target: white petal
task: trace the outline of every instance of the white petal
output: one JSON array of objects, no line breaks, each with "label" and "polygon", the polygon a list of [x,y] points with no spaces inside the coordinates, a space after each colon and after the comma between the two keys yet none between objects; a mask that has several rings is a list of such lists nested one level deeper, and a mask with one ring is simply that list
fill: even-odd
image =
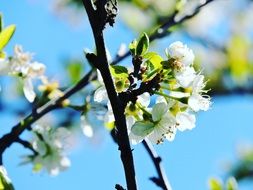
[{"label": "white petal", "polygon": [[106,114],[105,113],[104,122],[106,123],[110,123],[115,121],[115,120],[112,110],[108,110]]},{"label": "white petal", "polygon": [[210,104],[210,100],[209,98],[205,98],[203,97],[199,94],[194,94],[189,98],[188,103],[188,104],[193,111],[198,112],[200,110],[206,111],[209,109],[211,102]]},{"label": "white petal", "polygon": [[184,68],[180,71],[176,71],[175,73],[175,77],[177,81],[181,86],[185,88],[189,87],[191,83],[192,83],[196,76],[196,73],[193,67],[186,67]]},{"label": "white petal", "polygon": [[93,137],[93,130],[91,126],[87,121],[84,115],[82,116],[81,117],[81,128],[82,130],[84,135],[90,138]]},{"label": "white petal", "polygon": [[147,92],[143,93],[142,95],[138,96],[138,99],[137,100],[142,106],[147,107],[149,106],[150,102],[150,94]]},{"label": "white petal", "polygon": [[176,115],[176,116],[177,128],[178,130],[183,131],[187,129],[191,130],[192,129],[196,126],[195,125],[196,120],[195,115],[190,113],[185,112],[181,112]]},{"label": "white petal", "polygon": [[107,92],[104,86],[102,86],[96,90],[94,94],[94,101],[97,102],[108,101],[108,97]]},{"label": "white petal", "polygon": [[167,105],[167,102],[164,96],[158,96],[156,99],[156,104],[159,103],[166,103]]},{"label": "white petal", "polygon": [[155,120],[155,122],[160,120],[164,114],[168,111],[168,107],[166,103],[157,103],[159,104],[155,104],[152,110],[152,118],[154,122]]},{"label": "white petal", "polygon": [[128,131],[128,135],[131,131],[131,129],[135,122],[136,121],[134,117],[132,116],[127,116],[126,119],[126,123]]},{"label": "white petal", "polygon": [[70,160],[66,157],[62,157],[60,161],[60,163],[61,169],[65,169],[71,166],[71,164]]},{"label": "white petal", "polygon": [[154,128],[154,124],[150,122],[146,121],[139,121],[135,122],[131,129],[131,131],[134,135],[139,136],[144,138],[145,137],[150,134],[153,130]]},{"label": "white petal", "polygon": [[144,137],[138,136],[134,134],[131,132],[130,132],[129,136],[129,140],[131,143],[131,144],[135,145],[143,141]]},{"label": "white petal", "polygon": [[29,102],[33,102],[36,96],[36,95],[33,88],[32,80],[30,78],[26,78],[25,80],[24,78],[24,84],[23,91],[25,96]]},{"label": "white petal", "polygon": [[29,76],[32,77],[38,77],[43,76],[46,68],[44,64],[37,62],[33,62],[33,63],[29,65]]},{"label": "white petal", "polygon": [[175,139],[176,132],[177,130],[175,126],[176,125],[172,126],[171,127],[169,131],[165,136],[167,140],[171,142],[172,141]]},{"label": "white petal", "polygon": [[104,84],[102,76],[99,70],[97,68],[97,77],[98,81],[102,84]]},{"label": "white petal", "polygon": [[173,58],[180,62],[186,67],[190,66],[193,63],[194,59],[194,55],[191,49],[190,49],[185,45],[182,42],[178,41],[173,43],[172,43],[167,50],[168,54]]},{"label": "white petal", "polygon": [[191,96],[190,95],[190,93],[181,92],[177,91],[170,91],[169,94],[169,96],[177,98],[182,98]]},{"label": "white petal", "polygon": [[204,76],[202,75],[197,75],[194,79],[192,86],[193,90],[193,93],[197,93],[201,92],[201,90],[205,87]]}]

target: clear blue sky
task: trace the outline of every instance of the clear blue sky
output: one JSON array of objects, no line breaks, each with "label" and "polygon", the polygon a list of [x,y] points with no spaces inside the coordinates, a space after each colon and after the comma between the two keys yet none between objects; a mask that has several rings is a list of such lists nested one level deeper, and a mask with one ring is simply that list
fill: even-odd
[{"label": "clear blue sky", "polygon": [[[253,114],[253,96],[232,96],[230,97],[221,97],[213,99],[213,105],[211,111],[199,113],[197,120],[197,127],[191,131],[177,134],[175,141],[171,143],[167,142],[162,145],[155,147],[163,159],[163,163],[168,175],[168,177],[174,190],[202,190],[207,189],[207,181],[208,177],[222,175],[222,166],[229,161],[234,161],[236,157],[235,153],[236,146],[241,142],[252,142],[252,137],[253,131],[251,118]],[[36,0],[24,1],[14,0],[12,1],[1,1],[0,6],[0,11],[4,13],[5,24],[15,23],[17,26],[16,34],[7,50],[11,52],[10,48],[15,44],[22,44],[25,49],[36,53],[36,59],[46,64],[48,68],[48,74],[52,76],[61,78],[58,67],[61,63],[61,58],[66,55],[73,57],[82,57],[82,50],[87,47],[93,49],[93,41],[89,26],[85,19],[85,14],[83,14],[83,20],[80,27],[74,29],[68,24],[55,16],[49,12],[48,1]],[[103,142],[98,146],[92,145],[83,140],[80,147],[71,154],[72,166],[70,169],[62,173],[57,177],[50,177],[45,173],[37,174],[33,174],[30,165],[22,166],[18,166],[20,156],[24,155],[27,151],[16,145],[10,148],[5,155],[4,160],[10,176],[17,190],[65,190],[72,189],[79,190],[84,189],[105,190],[113,189],[116,182],[125,185],[122,167],[119,157],[119,153],[116,146],[112,141],[109,135],[105,134]],[[150,190],[159,189],[147,179],[155,174],[154,168],[142,145],[133,146],[137,176],[140,189]],[[106,34],[109,49],[113,49],[114,53],[121,42],[129,43],[133,37],[122,24],[117,24],[114,29],[109,29]],[[6,119],[1,114],[0,122],[2,126],[10,127]],[[252,185],[247,189],[252,189]],[[247,190],[242,187],[241,190]]]}]

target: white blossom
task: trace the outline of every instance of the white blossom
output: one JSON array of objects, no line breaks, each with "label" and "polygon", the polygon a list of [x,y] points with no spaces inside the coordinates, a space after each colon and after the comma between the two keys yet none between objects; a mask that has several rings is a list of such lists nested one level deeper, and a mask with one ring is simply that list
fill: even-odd
[{"label": "white blossom", "polygon": [[181,42],[179,41],[177,41],[173,43],[166,49],[168,55],[176,61],[182,64],[182,67],[186,67],[192,65],[195,57],[191,49],[190,49],[185,45]]},{"label": "white blossom", "polygon": [[64,170],[68,168],[71,164],[69,159],[66,157],[64,152],[66,149],[66,139],[69,137],[70,133],[68,130],[62,127],[55,129],[55,130],[48,126],[43,126],[37,125],[34,129],[36,135],[34,140],[32,143],[34,150],[39,153],[33,157],[32,161],[36,169],[36,166],[44,167],[47,171],[49,174],[54,176],[59,174],[59,172]]},{"label": "white blossom", "polygon": [[193,129],[195,126],[196,118],[194,114],[189,111],[184,111],[186,112],[181,112],[177,113],[176,117],[176,121],[177,123],[176,128],[181,131],[184,131],[188,129],[189,130]]},{"label": "white blossom", "polygon": [[197,75],[194,80],[192,86],[192,94],[189,98],[188,103],[189,107],[194,111],[197,112],[200,110],[207,111],[209,108],[211,104],[210,97],[206,95],[207,96],[203,96],[202,93],[207,91],[203,90],[204,86],[205,88],[204,76],[202,75]]},{"label": "white blossom", "polygon": [[35,92],[33,87],[32,80],[37,78],[38,79],[44,76],[45,68],[46,68],[44,64],[37,62],[32,62],[32,54],[28,52],[23,52],[22,48],[19,44],[14,47],[14,54],[9,61],[8,74],[20,76],[23,80],[24,84],[23,89],[25,97],[27,98],[29,102],[33,102],[36,96]]},{"label": "white blossom", "polygon": [[[165,137],[169,140],[173,140],[176,131],[175,124],[176,124],[175,117],[169,112],[169,108],[167,104],[165,103],[157,103],[153,108],[151,113],[152,117],[152,121],[138,121],[132,126],[131,131],[135,136],[136,137],[134,138],[132,137],[131,136],[132,140],[136,140],[137,142],[141,139],[143,140],[145,138],[149,139],[152,143],[157,144],[162,143]],[[139,140],[135,139],[137,136],[138,139]]]},{"label": "white blossom", "polygon": [[185,67],[183,68],[179,71],[175,71],[175,77],[177,81],[181,86],[185,88],[189,87],[191,83],[192,83],[196,76],[196,73],[193,67]]}]

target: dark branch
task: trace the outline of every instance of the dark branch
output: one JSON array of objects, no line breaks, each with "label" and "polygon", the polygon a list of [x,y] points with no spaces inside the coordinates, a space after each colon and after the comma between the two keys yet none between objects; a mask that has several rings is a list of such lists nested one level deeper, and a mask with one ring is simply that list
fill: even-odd
[{"label": "dark branch", "polygon": [[130,190],[136,190],[137,188],[135,177],[135,173],[132,153],[129,141],[124,112],[125,108],[118,96],[116,92],[112,78],[110,73],[109,66],[106,54],[106,51],[103,34],[103,29],[101,26],[104,22],[106,18],[104,15],[104,11],[101,7],[100,3],[103,1],[97,1],[97,8],[94,15],[91,6],[90,0],[82,0],[87,13],[90,22],[94,37],[96,46],[97,54],[97,59],[93,59],[98,63],[94,63],[97,67],[101,73],[108,95],[112,108],[115,119],[116,129],[116,136],[120,152],[121,152],[121,158],[124,168],[126,181],[127,183],[127,188]]},{"label": "dark branch", "polygon": [[[162,38],[166,36],[169,36],[171,33],[168,29],[174,26],[182,24],[185,21],[193,17],[197,14],[198,14],[202,7],[203,7],[215,0],[207,0],[205,3],[197,7],[193,14],[191,15],[184,16],[184,17],[177,21],[175,21],[175,16],[177,15],[178,11],[176,11],[166,19],[165,19],[164,23],[157,28],[154,32],[149,35],[150,42],[154,41],[154,40]],[[118,63],[126,58],[131,55],[130,51],[127,51],[126,53],[121,56],[116,58],[111,64],[114,65]]]},{"label": "dark branch", "polygon": [[147,151],[156,169],[158,176],[159,177],[151,177],[150,180],[154,182],[156,185],[160,187],[164,190],[170,190],[172,189],[166,175],[164,170],[161,164],[162,159],[158,156],[155,150],[152,145],[149,141],[144,140],[142,143]]},{"label": "dark branch", "polygon": [[17,138],[15,142],[16,142],[20,144],[24,147],[30,150],[36,155],[39,153],[35,150],[30,142],[23,140],[19,138]]},{"label": "dark branch", "polygon": [[11,131],[0,138],[0,164],[2,164],[2,156],[4,151],[15,142],[17,141],[19,137],[26,129],[30,128],[33,123],[46,114],[51,111],[62,107],[61,103],[66,99],[68,98],[77,92],[85,86],[92,80],[96,79],[96,73],[92,70],[84,76],[78,83],[71,88],[65,91],[64,95],[55,100],[53,100],[49,102],[45,105],[41,107],[36,109],[30,114],[20,122],[13,127]]}]

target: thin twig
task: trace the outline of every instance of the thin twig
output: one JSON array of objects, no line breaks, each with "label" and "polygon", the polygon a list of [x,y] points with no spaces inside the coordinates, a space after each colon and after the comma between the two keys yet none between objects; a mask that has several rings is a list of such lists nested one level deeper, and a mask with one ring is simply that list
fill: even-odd
[{"label": "thin twig", "polygon": [[151,158],[154,165],[156,169],[158,175],[158,179],[157,177],[154,177],[150,178],[156,185],[160,187],[164,190],[172,190],[171,186],[168,180],[165,172],[163,168],[161,163],[162,159],[159,157],[154,148],[150,142],[146,140],[143,140],[142,144],[143,144],[150,157]]},{"label": "thin twig", "polygon": [[[181,24],[185,21],[188,20],[198,14],[202,7],[203,7],[215,0],[208,0],[203,4],[199,5],[191,15],[187,15],[181,18],[180,20],[176,21],[175,20],[175,16],[177,15],[178,11],[176,11],[166,19],[165,19],[164,23],[157,28],[154,32],[149,35],[150,42],[151,42],[157,39],[160,39],[171,34],[171,31],[168,31],[168,29],[174,26]],[[114,65],[118,63],[126,58],[131,55],[130,51],[127,51],[126,53],[121,56],[118,57],[110,64]]]},{"label": "thin twig", "polygon": [[61,102],[68,98],[77,92],[85,86],[92,80],[96,79],[96,72],[92,72],[94,71],[92,70],[86,74],[77,84],[65,91],[64,95],[55,100],[53,100],[41,107],[36,109],[21,121],[14,126],[13,127],[11,131],[0,138],[0,164],[2,164],[2,155],[4,151],[18,139],[21,134],[35,122],[43,116],[49,112],[56,109],[61,108]]},{"label": "thin twig", "polygon": [[20,138],[18,138],[14,141],[20,144],[24,147],[32,151],[35,155],[39,153],[33,148],[33,147],[31,143]]}]

